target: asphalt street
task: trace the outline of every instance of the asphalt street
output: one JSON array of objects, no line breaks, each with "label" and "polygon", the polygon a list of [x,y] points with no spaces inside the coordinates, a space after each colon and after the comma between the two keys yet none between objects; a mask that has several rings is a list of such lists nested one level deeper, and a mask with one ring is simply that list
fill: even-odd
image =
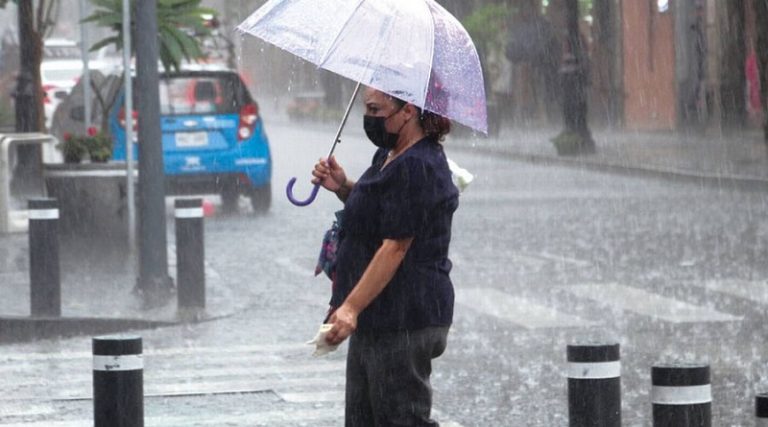
[{"label": "asphalt street", "polygon": [[[434,364],[435,416],[443,426],[567,426],[566,344],[580,342],[620,342],[622,353],[622,401],[624,426],[651,426],[650,371],[654,363],[704,362],[712,368],[713,426],[753,425],[754,394],[768,390],[764,337],[768,299],[768,223],[765,218],[768,195],[652,178],[603,173],[559,165],[530,164],[483,153],[481,139],[476,150],[451,150],[451,140],[446,145],[449,156],[476,176],[462,196],[455,220],[451,254],[457,305],[447,352]],[[330,290],[329,280],[312,275],[321,239],[340,204],[332,194],[322,193],[311,207],[295,208],[285,199],[283,186],[291,176],[297,176],[296,197],[310,193],[309,172],[314,162],[328,151],[336,127],[267,122],[275,163],[273,208],[267,216],[252,216],[245,198],[237,215],[218,215],[206,220],[206,274],[217,276],[216,298],[230,302],[234,316],[207,322],[135,333],[144,337],[146,426],[343,426],[344,347],[327,357],[313,358],[308,344],[324,315]],[[90,337],[0,346],[0,427],[63,427],[92,425]],[[373,152],[354,116],[336,154],[351,176],[360,175]]]}]

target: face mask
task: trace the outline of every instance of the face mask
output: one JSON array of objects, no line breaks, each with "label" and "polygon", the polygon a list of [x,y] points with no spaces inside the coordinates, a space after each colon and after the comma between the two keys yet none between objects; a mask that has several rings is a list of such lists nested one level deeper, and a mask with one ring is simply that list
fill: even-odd
[{"label": "face mask", "polygon": [[[391,117],[400,111],[404,107],[400,107],[397,111],[385,117],[364,115],[363,122],[364,129],[367,136],[372,143],[378,147],[388,149],[392,149],[396,144],[399,137],[399,129],[397,133],[389,133],[386,129],[386,121]],[[401,129],[406,124],[404,123]]]}]

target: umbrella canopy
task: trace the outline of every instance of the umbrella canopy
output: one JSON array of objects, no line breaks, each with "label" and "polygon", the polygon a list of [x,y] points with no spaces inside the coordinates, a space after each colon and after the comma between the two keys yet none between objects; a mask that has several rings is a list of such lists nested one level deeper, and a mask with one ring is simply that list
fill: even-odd
[{"label": "umbrella canopy", "polygon": [[239,25],[239,29],[271,43],[323,68],[391,95],[487,134],[487,114],[483,77],[478,54],[470,37],[458,20],[433,0],[270,0]]}]

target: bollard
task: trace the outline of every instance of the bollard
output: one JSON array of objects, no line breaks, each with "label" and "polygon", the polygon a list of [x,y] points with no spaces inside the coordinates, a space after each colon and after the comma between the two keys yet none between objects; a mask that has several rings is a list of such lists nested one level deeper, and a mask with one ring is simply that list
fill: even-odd
[{"label": "bollard", "polygon": [[761,393],[756,396],[755,409],[756,416],[757,420],[756,425],[758,427],[768,427],[768,393]]},{"label": "bollard", "polygon": [[619,343],[614,344],[576,344],[567,346],[568,376],[569,426],[576,427],[594,426],[607,427],[621,427],[621,383],[620,378],[621,372]]},{"label": "bollard", "polygon": [[178,308],[180,312],[189,311],[198,315],[205,307],[204,231],[203,202],[200,198],[193,199],[175,199],[175,223],[177,263]]},{"label": "bollard", "polygon": [[656,365],[652,367],[652,387],[653,427],[711,427],[711,399],[710,370],[708,365],[694,364],[677,364],[675,365]]},{"label": "bollard", "polygon": [[30,280],[30,311],[32,316],[50,316],[59,317],[61,313],[61,295],[59,249],[59,231],[58,226],[59,212],[57,199],[45,198],[28,199],[29,219],[29,228],[28,232],[29,246]]},{"label": "bollard", "polygon": [[94,427],[144,427],[143,400],[143,374],[142,341],[141,337],[131,336],[106,336],[93,338],[92,342],[93,356],[93,390],[94,412]]}]

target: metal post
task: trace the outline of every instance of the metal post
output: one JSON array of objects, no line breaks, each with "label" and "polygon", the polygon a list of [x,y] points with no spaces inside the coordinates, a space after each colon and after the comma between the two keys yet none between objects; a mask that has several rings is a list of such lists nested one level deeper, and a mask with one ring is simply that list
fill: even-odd
[{"label": "metal post", "polygon": [[690,364],[686,365],[656,365],[652,367],[652,387],[653,427],[711,427],[711,400],[710,369],[708,365]]},{"label": "metal post", "polygon": [[[90,69],[89,65],[88,28],[88,23],[80,23],[81,37],[81,53],[83,65],[83,75],[84,83],[83,87],[85,119],[84,124],[86,133],[91,126],[92,108],[91,98],[92,99],[91,89]],[[86,0],[80,0],[80,13],[81,21],[87,17],[87,4]]]},{"label": "metal post", "polygon": [[123,57],[125,97],[124,105],[126,113],[125,117],[126,123],[125,129],[126,139],[126,177],[128,233],[129,259],[133,262],[136,252],[136,223],[134,177],[133,130],[134,125],[133,120],[133,85],[131,59],[132,54],[131,39],[131,9],[130,0],[122,0],[122,6],[123,52]]},{"label": "metal post", "polygon": [[619,343],[614,344],[576,344],[567,346],[568,376],[569,426],[576,427],[588,426],[621,427],[621,379],[620,350]]},{"label": "metal post", "polygon": [[138,95],[137,109],[141,115],[138,133],[140,146],[139,155],[139,200],[140,212],[139,265],[138,290],[142,296],[145,307],[153,307],[163,305],[169,299],[172,293],[173,284],[168,274],[165,204],[165,189],[159,96],[157,0],[138,0],[136,4],[136,38],[137,91]]},{"label": "metal post", "polygon": [[61,298],[58,227],[59,212],[57,199],[41,198],[28,200],[29,216],[29,232],[30,284],[30,311],[32,316],[52,316],[57,317],[61,315]]},{"label": "metal post", "polygon": [[204,224],[203,201],[200,197],[195,199],[175,199],[175,223],[177,266],[178,308],[181,314],[190,313],[196,316],[200,314],[205,307],[204,234]]},{"label": "metal post", "polygon": [[755,408],[756,418],[757,418],[756,425],[758,427],[768,427],[768,393],[761,393],[756,396]]},{"label": "metal post", "polygon": [[143,400],[143,372],[142,341],[141,337],[133,336],[107,336],[92,338],[94,423],[94,427],[144,427]]}]

